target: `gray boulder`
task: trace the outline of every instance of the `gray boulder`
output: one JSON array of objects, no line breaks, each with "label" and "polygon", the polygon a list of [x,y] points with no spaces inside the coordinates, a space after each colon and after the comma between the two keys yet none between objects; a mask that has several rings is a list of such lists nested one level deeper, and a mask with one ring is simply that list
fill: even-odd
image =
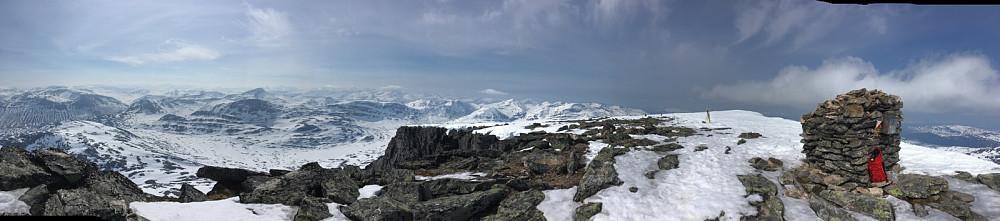
[{"label": "gray boulder", "polygon": [[1000,173],[991,173],[987,174],[980,174],[976,177],[977,181],[983,184],[996,191],[1000,192]]},{"label": "gray boulder", "polygon": [[885,191],[889,194],[902,199],[924,199],[948,189],[948,183],[946,179],[931,176],[915,174],[902,174],[898,176],[898,180],[895,185],[891,185],[885,188]]},{"label": "gray boulder", "polygon": [[34,187],[42,184],[49,183],[52,177],[45,169],[34,162],[39,160],[27,151],[19,147],[9,146],[3,146],[0,150],[0,191],[8,191],[16,189]]},{"label": "gray boulder", "polygon": [[431,194],[421,182],[400,182],[390,184],[382,188],[378,197],[392,199],[396,201],[410,204],[426,200],[431,198]]},{"label": "gray boulder", "polygon": [[541,191],[535,190],[531,190],[527,191],[519,192],[508,197],[501,202],[495,214],[484,218],[487,221],[542,221],[546,219],[541,211],[536,208],[537,205],[544,200],[545,196]]},{"label": "gray boulder", "polygon": [[183,183],[180,190],[180,194],[179,198],[181,202],[185,203],[192,202],[198,202],[207,201],[208,199],[207,195],[195,188],[191,184]]},{"label": "gray boulder", "polygon": [[583,176],[580,181],[577,191],[574,195],[573,201],[582,202],[582,200],[595,194],[601,190],[614,185],[621,185],[623,182],[618,178],[618,174],[614,166],[615,161],[613,157],[626,153],[629,149],[623,148],[604,147],[590,163],[587,167]]},{"label": "gray boulder", "polygon": [[879,220],[894,220],[895,214],[892,206],[886,199],[873,197],[858,193],[843,191],[836,191],[824,190],[819,193],[819,196],[845,209],[867,215]]},{"label": "gray boulder", "polygon": [[468,220],[474,216],[483,212],[487,212],[499,205],[502,200],[507,196],[509,189],[500,185],[490,190],[461,195],[436,198],[413,205],[413,215],[416,220]]},{"label": "gray boulder", "polygon": [[341,204],[350,204],[356,201],[360,194],[358,191],[359,186],[342,171],[323,168],[317,163],[313,162],[304,165],[299,169],[267,181],[257,186],[253,190],[240,195],[240,201],[244,203],[265,203],[291,205],[298,205],[303,198],[309,196],[328,199]]},{"label": "gray boulder", "polygon": [[50,193],[46,185],[42,184],[34,187],[25,192],[22,196],[19,197],[19,200],[23,202],[29,206],[29,212],[35,215],[39,215],[44,213],[44,206],[46,202],[50,197]]}]

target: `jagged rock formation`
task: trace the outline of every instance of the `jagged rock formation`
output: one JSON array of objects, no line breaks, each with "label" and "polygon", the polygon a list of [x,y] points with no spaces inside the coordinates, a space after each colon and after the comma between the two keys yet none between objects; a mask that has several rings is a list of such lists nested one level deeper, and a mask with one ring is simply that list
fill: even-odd
[{"label": "jagged rock formation", "polygon": [[884,130],[893,130],[883,132],[878,136],[874,136],[876,126],[878,121],[892,117],[902,121],[900,108],[904,107],[898,96],[884,93],[879,90],[861,90],[854,90],[830,100],[820,103],[814,111],[801,117],[803,151],[806,155],[805,161],[828,173],[840,175],[849,181],[866,187],[870,184],[867,166],[868,156],[874,147],[878,146],[882,150],[883,160],[883,166],[887,171],[897,166],[900,139],[899,135],[900,129],[895,125],[887,125],[891,122],[884,122]]},{"label": "jagged rock formation", "polygon": [[62,216],[93,216],[108,220],[124,220],[130,212],[128,204],[137,201],[148,201],[157,200],[154,196],[144,193],[139,187],[126,177],[116,172],[104,171],[98,171],[96,164],[75,158],[59,149],[41,149],[32,154],[18,147],[4,146],[0,151],[0,181],[3,185],[0,190],[6,191],[22,188],[31,188],[18,199],[29,205],[31,215]]}]

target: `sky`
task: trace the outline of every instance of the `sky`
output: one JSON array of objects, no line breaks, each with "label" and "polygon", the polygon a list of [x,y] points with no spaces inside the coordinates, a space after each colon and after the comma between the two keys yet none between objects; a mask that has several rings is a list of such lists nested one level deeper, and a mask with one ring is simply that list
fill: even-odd
[{"label": "sky", "polygon": [[218,87],[374,88],[456,96],[528,99],[546,101],[595,102],[643,109],[652,113],[741,109],[794,119],[813,110],[818,103],[854,89],[879,89],[902,97],[906,123],[953,123],[1000,129],[1000,72],[995,64],[1000,55],[1000,6],[928,6],[901,4],[837,5],[814,1],[534,0],[292,1],[0,1],[0,87],[13,88],[85,85],[144,85],[167,84]]}]

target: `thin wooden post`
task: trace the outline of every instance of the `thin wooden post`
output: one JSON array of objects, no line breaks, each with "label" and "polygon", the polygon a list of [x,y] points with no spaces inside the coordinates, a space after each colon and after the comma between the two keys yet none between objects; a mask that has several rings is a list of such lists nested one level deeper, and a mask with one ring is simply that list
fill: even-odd
[{"label": "thin wooden post", "polygon": [[708,108],[706,107],[707,122],[710,123],[711,123],[710,113]]}]

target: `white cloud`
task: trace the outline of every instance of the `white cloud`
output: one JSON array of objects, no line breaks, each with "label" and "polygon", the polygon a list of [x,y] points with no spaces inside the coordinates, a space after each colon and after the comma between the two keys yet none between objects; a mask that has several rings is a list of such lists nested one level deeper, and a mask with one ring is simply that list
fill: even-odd
[{"label": "white cloud", "polygon": [[702,97],[730,100],[747,103],[809,107],[840,94],[859,88],[880,89],[888,93],[901,96],[907,110],[930,113],[952,111],[998,113],[1000,106],[1000,73],[990,65],[989,59],[982,55],[954,54],[938,60],[927,60],[914,64],[903,70],[879,73],[872,63],[853,57],[826,60],[820,67],[813,69],[801,66],[790,66],[781,70],[776,78],[769,81],[744,82],[732,85],[716,85]]},{"label": "white cloud", "polygon": [[379,89],[386,90],[396,90],[401,89],[404,87],[397,85],[387,85],[382,87]]},{"label": "white cloud", "polygon": [[264,9],[260,9],[247,5],[247,20],[239,23],[251,34],[246,39],[246,41],[257,46],[268,47],[276,47],[284,45],[287,38],[293,34],[292,26],[285,14],[270,8]]},{"label": "white cloud", "polygon": [[135,66],[150,64],[155,64],[191,60],[213,60],[219,57],[221,55],[214,50],[196,45],[191,45],[169,41],[165,43],[176,46],[176,49],[168,51],[127,56],[112,56],[104,58],[107,60],[119,62]]},{"label": "white cloud", "polygon": [[478,92],[480,93],[492,95],[507,95],[507,93],[505,92],[500,91],[493,89],[485,89]]}]

